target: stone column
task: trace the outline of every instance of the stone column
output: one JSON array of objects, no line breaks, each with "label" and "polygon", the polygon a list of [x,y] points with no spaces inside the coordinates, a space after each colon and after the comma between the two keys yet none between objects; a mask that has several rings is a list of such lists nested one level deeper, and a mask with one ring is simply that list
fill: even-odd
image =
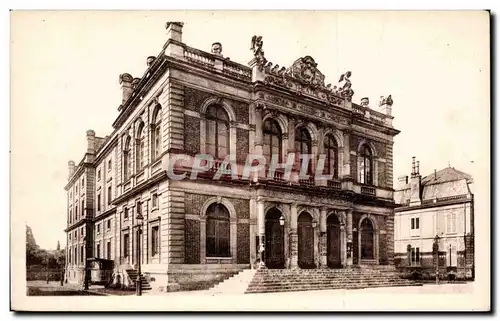
[{"label": "stone column", "polygon": [[321,208],[320,211],[320,266],[322,267],[326,267],[327,265],[327,227],[326,223],[327,221],[327,217],[326,219],[327,213],[326,208]]},{"label": "stone column", "polygon": [[255,125],[256,129],[255,136],[255,154],[262,154],[263,136],[263,109],[264,105],[260,104],[256,104],[255,107]]},{"label": "stone column", "polygon": [[340,228],[340,238],[341,254],[340,252],[341,258],[341,263],[342,267],[345,267],[347,264],[347,254],[346,227],[345,225],[341,223]]},{"label": "stone column", "polygon": [[262,200],[258,200],[257,203],[258,221],[259,243],[259,256],[260,266],[263,267],[265,266],[264,257],[265,259],[265,220],[264,205],[264,201]]},{"label": "stone column", "polygon": [[342,178],[346,178],[346,179],[350,178],[352,179],[350,171],[350,141],[349,132],[344,130],[343,135],[344,140],[343,145],[343,155],[342,159],[343,163],[343,172],[339,176]]},{"label": "stone column", "polygon": [[347,245],[346,243],[347,251],[347,260],[346,265],[348,266],[352,266],[353,262],[353,234],[352,229],[353,231],[352,222],[352,209],[348,209],[346,217],[347,217]]},{"label": "stone column", "polygon": [[289,244],[290,248],[291,266],[292,269],[298,267],[298,245],[297,222],[297,204],[294,203],[290,205],[290,240]]}]

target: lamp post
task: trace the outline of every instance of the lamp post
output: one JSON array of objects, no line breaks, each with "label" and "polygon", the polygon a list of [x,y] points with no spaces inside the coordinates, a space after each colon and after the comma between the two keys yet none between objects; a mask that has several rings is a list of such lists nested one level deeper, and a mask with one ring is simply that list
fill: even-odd
[{"label": "lamp post", "polygon": [[136,219],[138,228],[137,231],[137,254],[138,270],[136,282],[136,295],[141,297],[142,293],[142,289],[141,268],[141,230],[143,222],[143,217],[142,215],[139,211],[136,217]]},{"label": "lamp post", "polygon": [[88,267],[87,252],[88,248],[87,244],[86,235],[83,240],[84,242],[84,253],[83,253],[85,258],[84,265],[84,289],[87,290],[89,289],[89,282]]}]

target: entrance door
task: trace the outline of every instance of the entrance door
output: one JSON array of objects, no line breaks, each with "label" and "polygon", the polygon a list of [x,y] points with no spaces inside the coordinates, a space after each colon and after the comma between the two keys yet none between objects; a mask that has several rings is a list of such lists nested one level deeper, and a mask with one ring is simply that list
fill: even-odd
[{"label": "entrance door", "polygon": [[298,218],[298,264],[300,268],[315,268],[314,259],[314,231],[312,225],[312,218],[310,214],[304,211]]},{"label": "entrance door", "polygon": [[361,259],[365,259],[374,260],[374,232],[373,225],[370,219],[365,218],[361,225]]},{"label": "entrance door", "polygon": [[327,223],[327,266],[332,268],[337,267],[341,267],[341,256],[340,235],[340,223],[336,215],[332,214],[328,216]]},{"label": "entrance door", "polygon": [[272,209],[266,214],[265,231],[265,240],[266,244],[265,253],[265,259],[266,267],[271,268],[278,268],[280,269],[285,267],[284,244],[284,226],[280,225],[281,212],[276,209]]}]

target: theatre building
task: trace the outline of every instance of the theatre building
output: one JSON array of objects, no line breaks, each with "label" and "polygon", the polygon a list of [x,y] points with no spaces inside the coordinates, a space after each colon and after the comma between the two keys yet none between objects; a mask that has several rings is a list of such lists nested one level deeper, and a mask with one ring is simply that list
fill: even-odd
[{"label": "theatre building", "polygon": [[[368,98],[362,98],[359,103],[353,101],[354,87],[350,71],[330,77],[341,82],[327,85],[318,63],[311,56],[299,57],[282,68],[265,59],[261,37],[250,37],[249,63],[241,64],[224,57],[222,44],[216,42],[206,51],[190,47],[183,42],[182,22],[167,22],[166,41],[160,54],[146,58],[146,68],[142,75],[121,74],[119,78],[123,95],[111,134],[101,138],[91,130],[87,131],[88,149],[79,163],[69,162],[67,245],[67,278],[69,282],[81,282],[86,257],[114,259],[116,269],[134,270],[140,260],[142,272],[150,278],[152,286],[172,290],[188,288],[191,284],[207,282],[223,274],[252,268],[291,269],[347,268],[354,265],[394,265],[393,137],[399,133],[392,125],[391,109],[393,102],[391,96],[383,97],[373,107]],[[215,161],[202,164],[208,170],[191,179],[192,165],[175,159],[180,155],[196,156],[200,154],[210,155]],[[249,156],[263,155],[267,163],[264,169],[244,178],[245,164]],[[280,163],[285,163],[290,155],[296,155],[289,177],[283,170],[269,171],[272,156]],[[216,175],[228,155],[236,160],[230,167],[238,176]],[[323,175],[330,175],[330,179],[320,179],[315,175],[324,163]],[[184,179],[173,179],[168,168],[175,168],[175,175],[187,174]],[[303,165],[299,155],[313,155],[308,165]],[[309,177],[298,177],[301,166]]]}]

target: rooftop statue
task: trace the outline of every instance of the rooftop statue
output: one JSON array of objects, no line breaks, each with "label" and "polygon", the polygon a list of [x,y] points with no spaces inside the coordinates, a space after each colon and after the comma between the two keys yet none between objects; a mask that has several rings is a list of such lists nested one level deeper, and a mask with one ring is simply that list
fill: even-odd
[{"label": "rooftop statue", "polygon": [[257,60],[258,64],[262,66],[263,65],[267,62],[266,58],[264,56],[264,52],[262,48],[263,46],[262,36],[258,36],[254,35],[252,38],[251,44],[251,48],[250,49],[252,50],[256,60]]},{"label": "rooftop statue", "polygon": [[347,72],[341,75],[339,81],[340,86],[339,87],[341,95],[346,98],[350,101],[351,100],[353,95],[354,95],[354,91],[352,89],[352,84],[350,80],[351,72],[352,71],[347,71]]},{"label": "rooftop statue", "polygon": [[379,105],[381,106],[386,105],[391,106],[393,105],[393,101],[391,95],[390,95],[387,97],[381,96],[380,99]]}]

